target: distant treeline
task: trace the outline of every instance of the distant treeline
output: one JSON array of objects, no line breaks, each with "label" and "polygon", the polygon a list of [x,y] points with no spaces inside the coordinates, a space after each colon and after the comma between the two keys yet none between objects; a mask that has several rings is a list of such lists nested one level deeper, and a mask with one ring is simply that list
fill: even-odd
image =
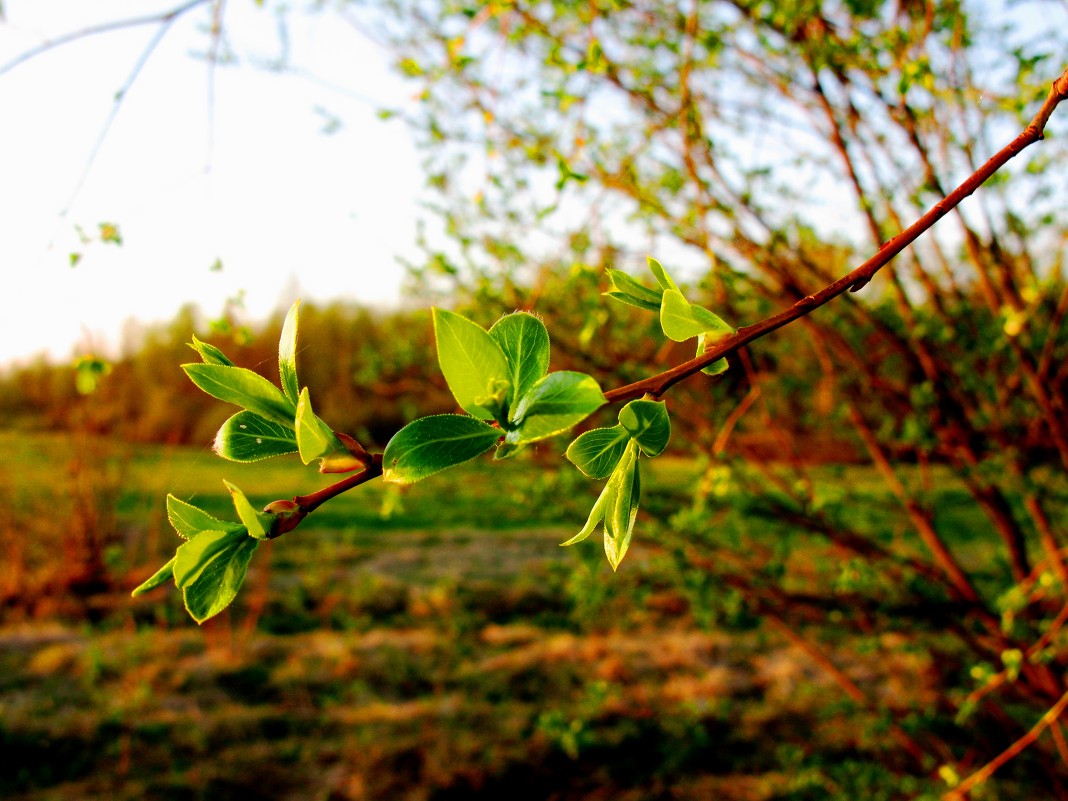
[{"label": "distant treeline", "polygon": [[[791,453],[802,459],[856,460],[865,452],[848,422],[846,407],[864,408],[883,424],[877,434],[900,458],[920,453],[937,460],[941,446],[932,436],[930,422],[954,414],[990,414],[998,420],[987,440],[973,443],[980,450],[1009,445],[1041,452],[1047,445],[1041,427],[1032,426],[1027,406],[1013,402],[1011,361],[1018,357],[1009,344],[1005,321],[993,318],[977,303],[961,299],[952,311],[917,306],[910,321],[901,320],[890,301],[869,306],[859,318],[854,304],[819,310],[822,339],[808,337],[804,326],[793,326],[732,357],[732,368],[724,377],[694,379],[673,389],[668,399],[678,433],[672,447],[722,450],[762,457]],[[186,307],[171,323],[151,328],[119,358],[111,361],[92,394],[79,393],[74,365],[41,361],[0,372],[0,412],[8,427],[28,429],[76,429],[136,442],[207,443],[233,409],[195,389],[179,366],[198,359],[187,344],[193,335],[220,346],[235,362],[277,380],[276,349],[284,311],[250,330],[209,324],[193,307]],[[429,311],[379,311],[342,303],[320,304],[302,304],[298,360],[301,382],[311,388],[318,414],[336,428],[381,448],[398,428],[417,416],[456,411],[437,366]],[[665,342],[652,315],[605,300],[599,272],[582,270],[548,276],[534,288],[513,288],[494,297],[479,296],[462,310],[483,324],[518,307],[543,315],[552,337],[552,369],[575,369],[593,374],[605,389],[628,383],[690,358],[692,345]],[[1052,281],[1028,309],[1032,323],[1012,336],[1054,339],[1028,344],[1054,362],[1043,371],[1058,404],[1068,391],[1068,371],[1056,358],[1068,349],[1068,337],[1062,331],[1064,287]],[[945,393],[917,372],[906,348],[919,342],[953,358],[958,373],[946,380],[970,382],[952,389],[969,397],[960,409],[938,408]],[[709,304],[737,325],[755,321],[777,307],[766,298],[734,299],[728,305],[714,303]],[[859,351],[871,354],[872,362],[844,370],[842,360]],[[614,423],[614,410],[606,410],[588,421],[589,426]]]}]

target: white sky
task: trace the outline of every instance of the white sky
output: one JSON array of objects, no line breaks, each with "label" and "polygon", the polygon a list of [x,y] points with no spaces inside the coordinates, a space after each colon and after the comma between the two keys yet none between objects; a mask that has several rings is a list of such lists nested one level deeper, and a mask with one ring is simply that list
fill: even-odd
[{"label": "white sky", "polygon": [[[250,62],[278,55],[275,17],[246,0],[227,4],[227,23],[239,63],[215,69],[215,125],[208,125],[207,63],[189,54],[206,48],[206,9],[197,9],[176,22],[136,80],[67,215],[63,216],[112,107],[112,101],[156,29],[141,27],[92,37],[47,52],[0,75],[0,270],[5,292],[0,321],[0,365],[44,352],[63,360],[87,346],[118,346],[123,323],[132,316],[146,322],[169,320],[183,303],[194,302],[208,315],[220,314],[227,299],[244,289],[247,314],[255,320],[301,296],[310,300],[348,299],[371,305],[397,303],[403,270],[396,257],[412,253],[421,179],[418,158],[403,122],[378,120],[377,108],[403,106],[412,90],[389,71],[387,54],[335,16],[290,16],[291,64],[348,90],[342,93],[305,78],[270,72]],[[6,23],[0,24],[0,67],[39,42],[103,21],[141,16],[179,5],[178,0],[5,0]],[[92,234],[100,222],[118,222],[124,245],[80,244],[74,225]],[[322,109],[341,120],[337,133],[323,133],[329,119]],[[72,251],[84,254],[76,268],[69,265]],[[220,258],[222,271],[209,269]]]}]

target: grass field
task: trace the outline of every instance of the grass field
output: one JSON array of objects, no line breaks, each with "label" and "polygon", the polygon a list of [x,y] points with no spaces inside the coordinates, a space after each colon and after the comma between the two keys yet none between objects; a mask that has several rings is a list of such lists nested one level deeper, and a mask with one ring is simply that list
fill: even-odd
[{"label": "grass field", "polygon": [[[617,799],[897,799],[934,789],[919,778],[888,772],[886,727],[858,712],[796,644],[752,623],[713,626],[695,609],[655,546],[658,531],[698,478],[694,463],[663,460],[644,485],[646,509],[632,551],[618,573],[586,568],[585,553],[556,545],[580,528],[597,487],[570,470],[548,470],[533,462],[455,470],[401,491],[368,484],[324,507],[295,532],[260,549],[235,605],[201,628],[189,620],[173,587],[132,600],[127,593],[165,560],[178,542],[162,513],[167,491],[231,518],[221,478],[228,477],[259,503],[312,490],[321,479],[288,459],[248,467],[223,463],[206,451],[124,446],[59,436],[2,434],[3,594],[0,657],[0,796],[11,799]],[[931,655],[874,638],[862,648],[836,643],[850,677],[875,693],[896,693],[923,709],[939,692]],[[106,582],[70,582],[72,565],[95,548],[106,568]],[[851,467],[850,482],[879,492],[869,473]]]}]

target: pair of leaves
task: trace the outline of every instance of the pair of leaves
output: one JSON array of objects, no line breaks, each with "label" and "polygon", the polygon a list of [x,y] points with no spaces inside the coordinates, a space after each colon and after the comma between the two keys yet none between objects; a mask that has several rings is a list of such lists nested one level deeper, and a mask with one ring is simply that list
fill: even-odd
[{"label": "pair of leaves", "polygon": [[183,593],[186,609],[199,624],[219,613],[232,602],[245,578],[250,561],[261,540],[270,539],[277,530],[279,516],[256,511],[241,490],[226,482],[240,522],[223,521],[196,507],[171,495],[167,496],[167,516],[175,530],[186,542],[178,547],[174,557],[131,593],[136,597],[172,580]]},{"label": "pair of leaves", "polygon": [[550,348],[547,330],[538,318],[523,311],[503,317],[488,331],[458,314],[434,308],[433,317],[439,366],[458,405],[470,415],[440,415],[422,418],[404,427],[390,440],[383,455],[384,479],[405,485],[482,455],[500,441],[497,456],[504,459],[528,444],[567,431],[605,403],[604,395],[594,379],[582,373],[563,371],[548,374]]},{"label": "pair of leaves", "polygon": [[583,541],[603,522],[604,528],[604,550],[614,572],[628,551],[637,515],[641,490],[638,460],[639,446],[635,440],[630,440],[625,446],[605,486],[593,507],[585,525],[577,535],[561,545],[568,546]]},{"label": "pair of leaves", "polygon": [[595,504],[585,525],[577,535],[562,545],[571,545],[586,539],[603,520],[604,526],[604,548],[610,564],[615,571],[629,548],[640,499],[640,482],[639,455],[654,457],[664,452],[670,438],[670,422],[665,403],[642,399],[631,402],[620,411],[617,425],[610,428],[593,429],[582,434],[569,446],[566,455],[589,478],[608,478],[606,485]]},{"label": "pair of leaves", "polygon": [[[604,294],[621,302],[658,313],[662,330],[667,337],[679,343],[697,337],[697,355],[701,355],[715,342],[734,333],[736,330],[711,311],[688,301],[672,278],[655,259],[649,258],[649,266],[658,284],[658,288],[649,288],[623,272],[616,270],[607,270],[613,288]],[[725,372],[728,368],[727,359],[720,359],[703,369],[706,374],[715,375]]]},{"label": "pair of leaves", "polygon": [[244,409],[223,423],[215,437],[214,449],[219,456],[236,462],[250,462],[298,452],[305,465],[322,458],[324,470],[331,458],[342,460],[346,469],[358,469],[362,464],[358,460],[346,459],[347,449],[330,427],[314,414],[307,388],[300,390],[296,364],[296,347],[298,328],[299,301],[290,308],[284,323],[278,348],[278,361],[281,389],[259,374],[237,366],[219,349],[194,337],[191,346],[201,357],[203,363],[182,365],[192,382],[208,394]]},{"label": "pair of leaves", "polygon": [[609,428],[598,428],[585,432],[573,441],[566,452],[567,458],[581,471],[590,478],[598,479],[608,477],[616,467],[630,442],[634,442],[643,454],[650,457],[658,456],[664,451],[670,438],[670,422],[665,403],[643,399],[630,402],[619,412],[617,425]]}]

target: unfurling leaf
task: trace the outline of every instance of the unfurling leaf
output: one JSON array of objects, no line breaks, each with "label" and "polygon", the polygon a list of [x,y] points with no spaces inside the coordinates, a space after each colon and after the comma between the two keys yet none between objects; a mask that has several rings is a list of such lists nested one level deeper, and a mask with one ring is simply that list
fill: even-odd
[{"label": "unfurling leaf", "polygon": [[507,357],[493,337],[477,324],[457,314],[440,309],[433,308],[433,320],[439,366],[457,403],[472,416],[481,419],[493,419],[499,410],[484,408],[475,399],[485,399],[488,394],[492,394],[491,386],[498,381],[508,381],[511,373]]},{"label": "unfurling leaf", "polygon": [[208,530],[236,531],[245,529],[242,524],[228,521],[223,521],[192,505],[178,498],[172,494],[168,494],[166,501],[167,517],[177,534],[184,539],[190,539],[202,532]]},{"label": "unfurling leaf", "polygon": [[298,440],[293,430],[248,411],[241,411],[229,418],[220,428],[216,435],[213,448],[220,457],[239,462],[253,462],[272,457],[294,453],[298,450]]},{"label": "unfurling leaf", "polygon": [[186,608],[198,624],[219,613],[232,601],[245,577],[250,560],[259,543],[247,534],[244,529],[234,531],[204,531],[178,548],[173,563],[173,573],[176,586],[183,591]]},{"label": "unfurling leaf", "polygon": [[677,285],[658,261],[652,257],[648,257],[647,262],[649,267],[663,290],[672,290],[678,292],[679,288]]},{"label": "unfurling leaf", "polygon": [[234,366],[234,363],[217,347],[208,343],[203,342],[193,335],[193,341],[188,345],[200,355],[203,362],[207,364],[215,364],[229,366]]},{"label": "unfurling leaf", "polygon": [[[697,356],[701,356],[713,345],[728,334],[703,333],[698,337],[697,348]],[[722,358],[715,361],[708,366],[702,369],[702,372],[711,376],[719,375],[725,372],[729,369],[729,364],[727,358]]]},{"label": "unfurling leaf", "polygon": [[401,429],[388,443],[383,454],[383,480],[403,484],[413,483],[445,469],[473,459],[489,450],[500,437],[500,430],[471,417],[460,415],[436,415],[418,419]]},{"label": "unfurling leaf", "polygon": [[624,455],[608,483],[612,490],[604,511],[605,517],[604,548],[609,562],[615,572],[628,550],[637,516],[640,497],[640,473],[637,458],[637,444],[633,442],[627,448]]},{"label": "unfurling leaf", "polygon": [[618,270],[608,269],[607,272],[612,286],[611,290],[603,294],[624,303],[651,311],[660,312],[662,289],[653,289],[645,286],[626,273]]},{"label": "unfurling leaf", "polygon": [[223,481],[229,491],[236,511],[249,536],[260,540],[273,538],[275,534],[274,527],[276,520],[276,515],[260,512],[255,509],[241,490],[231,483]]},{"label": "unfurling leaf", "polygon": [[132,591],[131,596],[136,597],[158,587],[172,579],[173,575],[173,568],[176,557],[172,557],[172,559],[163,566],[152,576]]},{"label": "unfurling leaf", "polygon": [[290,428],[294,428],[295,403],[284,395],[276,386],[258,374],[244,368],[220,364],[186,364],[181,366],[193,382],[206,393],[221,400],[240,406],[265,418]]},{"label": "unfurling leaf", "polygon": [[666,447],[670,438],[670,422],[665,403],[643,399],[630,402],[621,410],[618,419],[621,425],[638,445],[644,454],[651,457],[659,456]]},{"label": "unfurling leaf", "polygon": [[665,335],[674,341],[681,342],[706,333],[716,333],[727,334],[734,333],[734,329],[715,314],[702,307],[689,303],[678,290],[666,290],[663,295],[660,311],[660,322]]},{"label": "unfurling leaf", "polygon": [[300,300],[297,300],[290,308],[285,319],[280,337],[278,354],[280,383],[284,394],[292,401],[296,403],[300,394],[296,365],[296,348],[298,329],[298,313]]},{"label": "unfurling leaf", "polygon": [[622,456],[630,437],[626,429],[620,425],[609,428],[599,428],[586,431],[574,440],[568,448],[565,455],[575,466],[589,478],[600,479],[609,476]]},{"label": "unfurling leaf", "polygon": [[508,405],[513,410],[518,399],[522,398],[536,382],[545,376],[548,370],[550,350],[550,341],[545,325],[535,316],[526,312],[517,312],[501,318],[488,332],[503,352],[507,361],[510,386]]},{"label": "unfurling leaf", "polygon": [[576,425],[605,403],[604,395],[596,381],[592,377],[582,373],[567,371],[558,371],[541,378],[519,401],[512,416],[518,428],[506,433],[506,442],[515,445],[526,444],[564,432]]},{"label": "unfurling leaf", "polygon": [[311,404],[308,388],[306,387],[300,392],[295,418],[296,428],[295,433],[301,459],[306,465],[317,459],[346,450],[345,446],[329,426],[314,414]]}]

